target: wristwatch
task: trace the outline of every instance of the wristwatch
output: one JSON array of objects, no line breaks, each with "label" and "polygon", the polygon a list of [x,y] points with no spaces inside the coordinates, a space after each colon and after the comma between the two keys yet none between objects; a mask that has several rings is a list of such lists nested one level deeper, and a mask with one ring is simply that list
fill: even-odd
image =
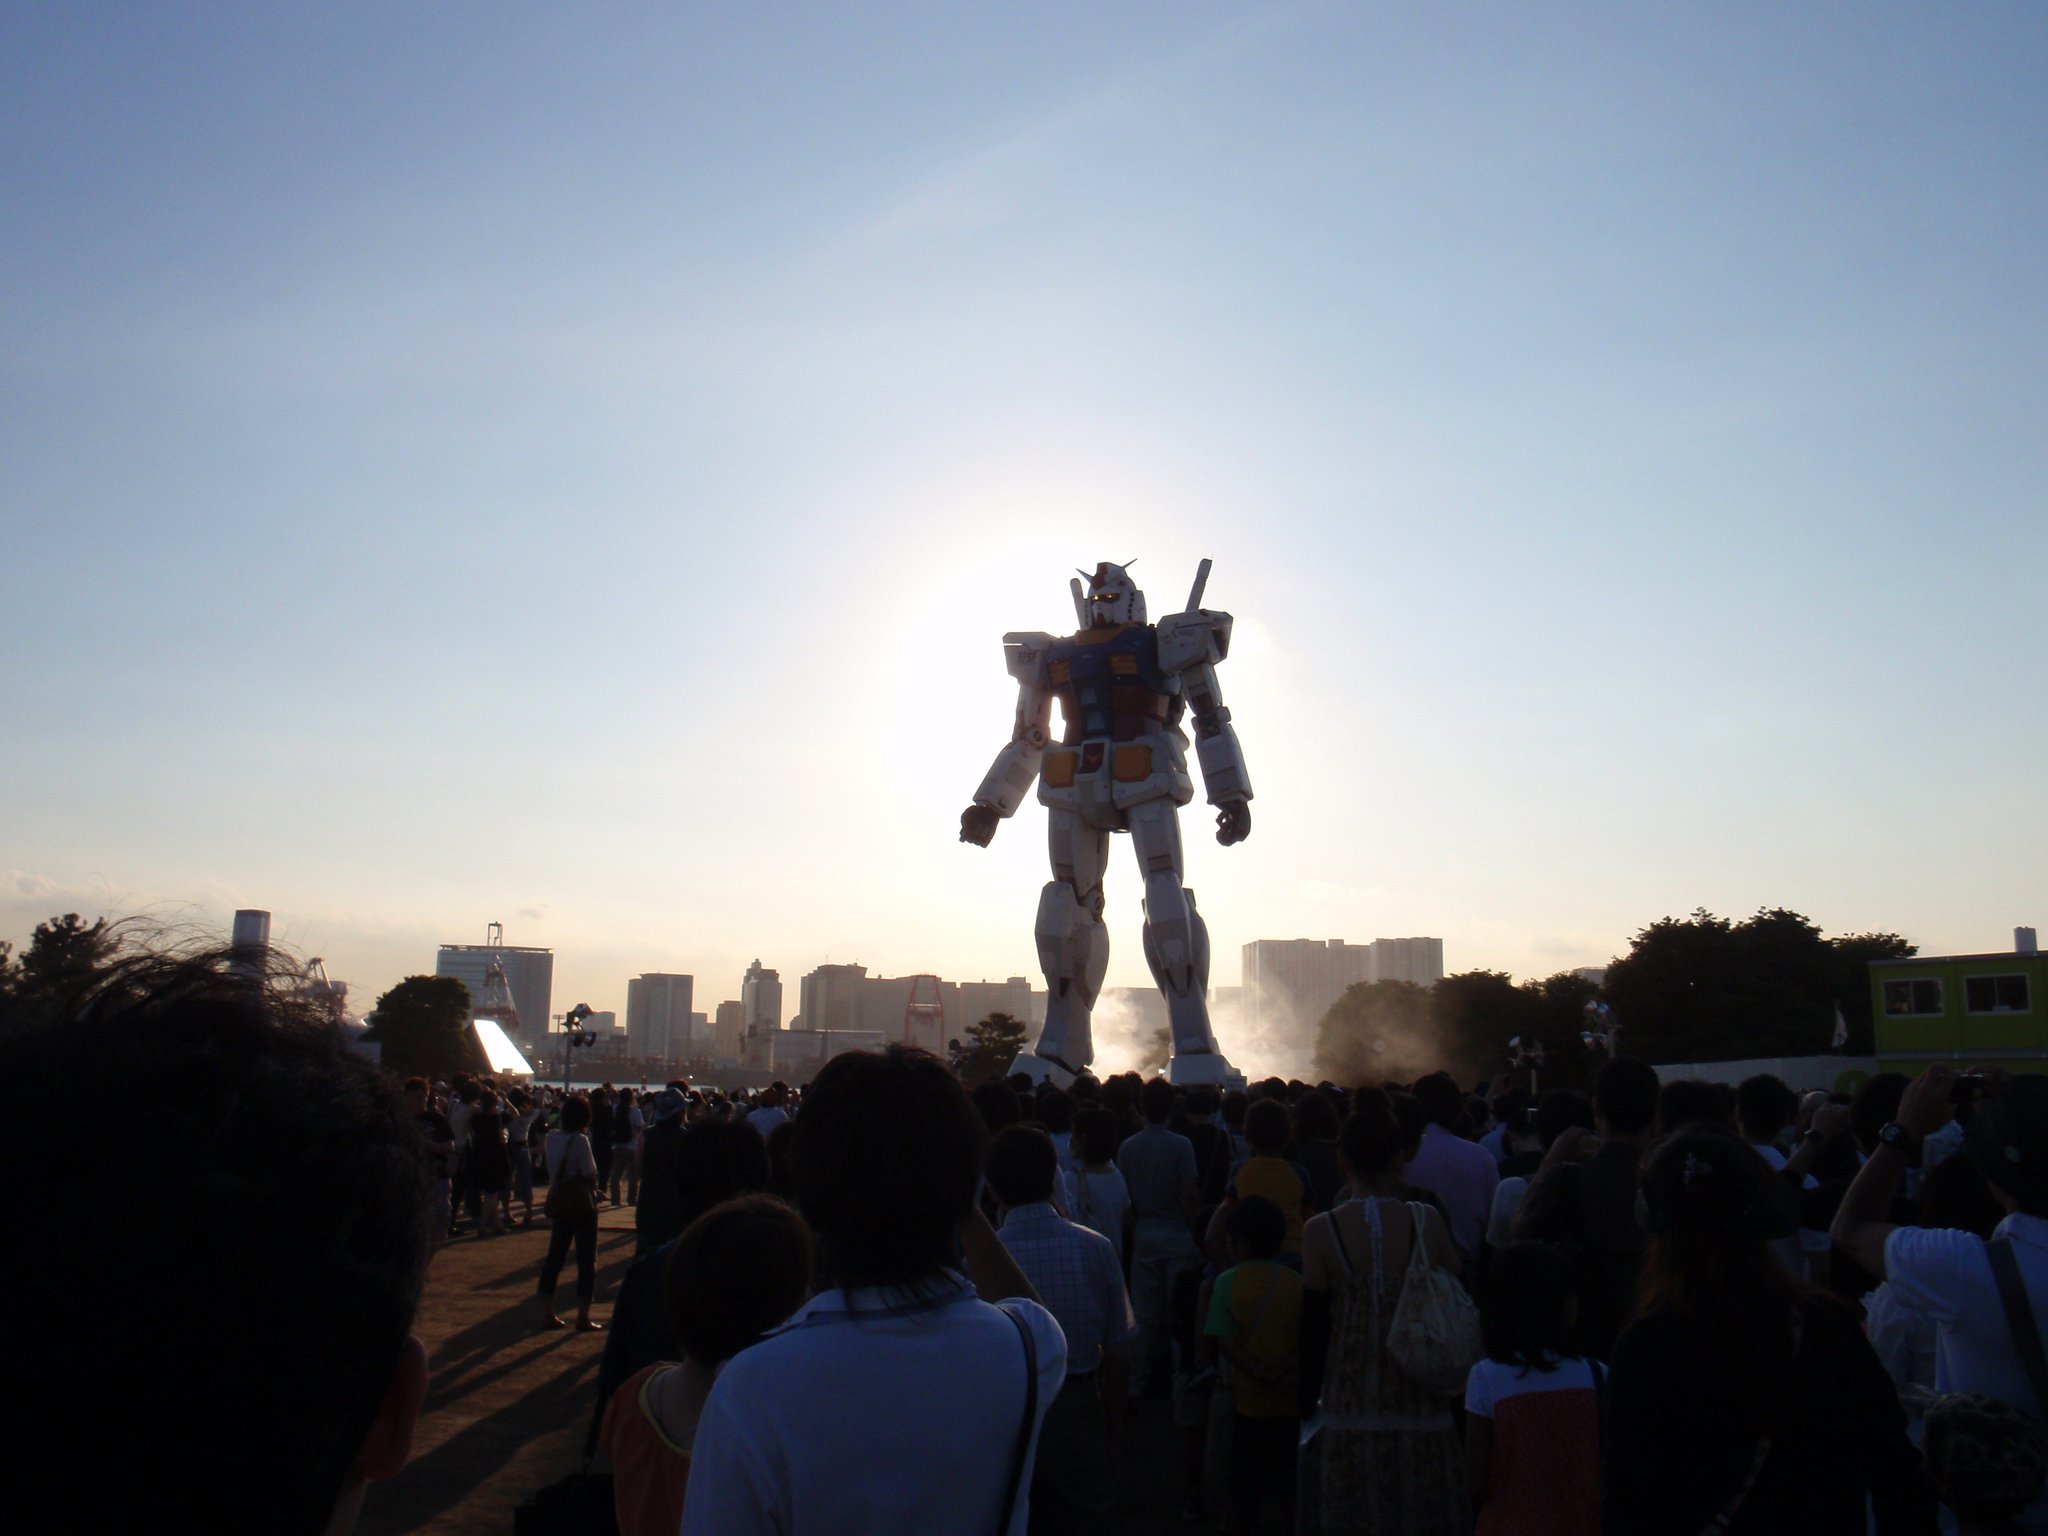
[{"label": "wristwatch", "polygon": [[1878,1133],[1878,1141],[1883,1145],[1891,1147],[1913,1160],[1917,1160],[1922,1150],[1922,1140],[1899,1122],[1890,1122],[1883,1126]]}]

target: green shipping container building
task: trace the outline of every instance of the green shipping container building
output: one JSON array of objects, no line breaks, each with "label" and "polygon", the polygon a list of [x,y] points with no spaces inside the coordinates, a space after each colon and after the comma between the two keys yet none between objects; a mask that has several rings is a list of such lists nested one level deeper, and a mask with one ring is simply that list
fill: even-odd
[{"label": "green shipping container building", "polygon": [[2048,1074],[2048,958],[2032,951],[1962,956],[1905,958],[1870,962],[1878,1069],[1913,1074],[1938,1061],[1977,1071],[1997,1066],[2014,1073]]}]

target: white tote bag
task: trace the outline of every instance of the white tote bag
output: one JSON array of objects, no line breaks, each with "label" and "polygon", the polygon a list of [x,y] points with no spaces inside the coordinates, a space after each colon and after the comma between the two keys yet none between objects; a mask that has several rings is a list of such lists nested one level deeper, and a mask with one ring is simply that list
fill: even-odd
[{"label": "white tote bag", "polygon": [[1456,1279],[1430,1262],[1426,1251],[1424,1205],[1409,1202],[1413,1233],[1411,1254],[1400,1297],[1389,1327],[1387,1349],[1394,1361],[1423,1387],[1441,1397],[1457,1397],[1463,1393],[1471,1367],[1484,1355],[1477,1306]]}]

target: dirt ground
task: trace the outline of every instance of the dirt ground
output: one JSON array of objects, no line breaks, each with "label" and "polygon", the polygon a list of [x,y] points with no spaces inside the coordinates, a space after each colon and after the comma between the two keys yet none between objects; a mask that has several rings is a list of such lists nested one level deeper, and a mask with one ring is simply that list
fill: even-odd
[{"label": "dirt ground", "polygon": [[[370,1490],[359,1529],[366,1536],[510,1536],[515,1506],[576,1467],[589,1418],[604,1335],[539,1329],[535,1284],[548,1241],[543,1218],[533,1228],[487,1239],[463,1235],[435,1255],[417,1326],[429,1352],[432,1375],[411,1463],[398,1478]],[[1160,1536],[1193,1528],[1176,1518],[1180,1505],[1176,1455],[1165,1401],[1140,1404],[1127,1445],[1122,1536]],[[605,1318],[634,1250],[633,1211],[606,1209],[600,1215],[597,1319]],[[573,1257],[557,1297],[567,1316],[573,1303]]]}]

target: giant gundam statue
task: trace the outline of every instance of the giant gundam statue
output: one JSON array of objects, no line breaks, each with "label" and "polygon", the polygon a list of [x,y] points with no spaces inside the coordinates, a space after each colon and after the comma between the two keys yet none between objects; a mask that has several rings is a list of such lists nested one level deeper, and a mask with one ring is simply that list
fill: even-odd
[{"label": "giant gundam statue", "polygon": [[[1129,832],[1145,882],[1143,947],[1153,975],[1168,1003],[1171,1031],[1170,1080],[1178,1084],[1227,1082],[1236,1076],[1216,1044],[1205,1003],[1210,954],[1206,927],[1184,882],[1178,809],[1194,796],[1180,720],[1190,706],[1208,802],[1217,808],[1217,839],[1227,847],[1249,836],[1252,790],[1214,669],[1228,654],[1233,618],[1199,607],[1212,562],[1203,559],[1185,611],[1148,625],[1144,598],[1123,566],[1102,562],[1091,576],[1070,582],[1079,631],[1066,639],[1040,633],[1005,634],[1006,667],[1020,685],[1014,732],[961,817],[960,840],[986,847],[1000,822],[1017,810],[1034,779],[1048,812],[1053,878],[1042,891],[1034,931],[1049,994],[1045,1024],[1033,1049],[1018,1058],[1016,1071],[1064,1084],[1094,1061],[1091,1018],[1108,962],[1103,883],[1111,832]],[[1051,704],[1058,699],[1065,727],[1060,743],[1048,745]]]}]

